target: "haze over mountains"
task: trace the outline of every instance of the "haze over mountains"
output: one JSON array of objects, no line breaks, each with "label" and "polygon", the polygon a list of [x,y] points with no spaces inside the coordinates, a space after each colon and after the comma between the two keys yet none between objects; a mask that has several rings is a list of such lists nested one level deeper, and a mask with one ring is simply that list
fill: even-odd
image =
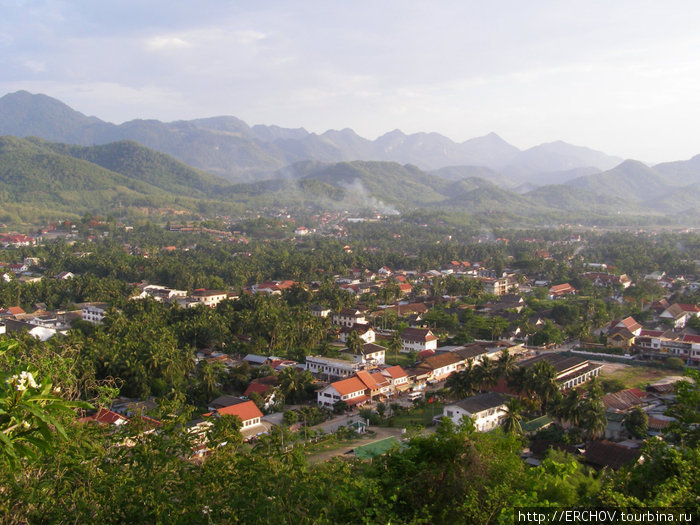
[{"label": "haze over mountains", "polygon": [[553,141],[521,152],[494,133],[459,143],[433,132],[407,135],[396,129],[371,142],[349,129],[313,134],[305,130],[257,125],[252,127],[234,117],[217,117],[167,123],[151,120],[136,120],[117,125],[86,116],[48,96],[19,92],[0,97],[0,136],[37,137],[44,140],[4,137],[0,143],[0,188],[18,204],[28,197],[19,188],[41,187],[52,188],[56,195],[45,197],[63,211],[78,205],[87,194],[86,206],[111,208],[116,201],[164,206],[176,204],[186,209],[197,209],[196,198],[211,203],[235,203],[242,206],[279,205],[310,205],[340,208],[368,207],[388,211],[429,206],[465,210],[471,213],[501,213],[523,216],[575,213],[601,215],[621,214],[700,217],[697,195],[700,189],[700,157],[650,167],[638,161],[620,159],[583,147]]},{"label": "haze over mountains", "polygon": [[[407,135],[396,129],[372,141],[361,137],[350,129],[328,131],[320,135],[308,132],[302,128],[292,129],[259,125],[251,126],[234,117],[216,117],[166,123],[153,120],[136,120],[117,125],[84,115],[51,97],[21,91],[0,97],[0,135],[35,136],[51,141],[82,145],[103,144],[120,140],[133,140],[147,147],[169,154],[190,165],[222,176],[233,181],[258,180],[285,166],[304,160],[314,160],[328,163],[359,160],[374,161],[389,161],[414,165],[424,170],[434,170],[450,166],[476,166],[490,168],[516,183],[537,182],[540,176],[559,173],[558,182],[573,170],[583,168],[589,172],[609,169],[620,163],[622,159],[589,149],[560,142],[544,144],[522,151],[493,133],[459,143],[436,133],[419,133]],[[551,175],[544,183],[551,182]]]}]

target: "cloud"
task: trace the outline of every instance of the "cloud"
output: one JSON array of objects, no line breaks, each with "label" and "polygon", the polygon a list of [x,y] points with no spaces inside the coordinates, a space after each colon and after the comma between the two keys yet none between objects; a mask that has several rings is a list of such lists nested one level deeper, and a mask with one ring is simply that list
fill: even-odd
[{"label": "cloud", "polygon": [[157,37],[152,37],[146,40],[146,47],[151,50],[159,50],[182,49],[192,47],[191,43],[179,37],[169,36],[155,36]]}]

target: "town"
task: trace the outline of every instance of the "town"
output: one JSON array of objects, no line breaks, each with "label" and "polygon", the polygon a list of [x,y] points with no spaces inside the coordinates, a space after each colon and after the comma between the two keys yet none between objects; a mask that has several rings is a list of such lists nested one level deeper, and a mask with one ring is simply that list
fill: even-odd
[{"label": "town", "polygon": [[301,454],[312,464],[355,458],[370,462],[450,427],[463,432],[516,436],[519,461],[528,468],[543,468],[553,451],[570,454],[592,471],[611,472],[637,465],[650,439],[689,440],[694,427],[677,396],[695,384],[686,377],[700,366],[699,241],[696,233],[513,231],[484,235],[444,224],[428,229],[424,221],[401,218],[304,217],[312,227],[302,227],[283,211],[267,218],[208,221],[206,225],[127,226],[89,216],[80,224],[52,224],[35,234],[4,233],[0,285],[0,334],[15,349],[4,357],[27,362],[71,398],[90,402],[76,422],[132,444],[145,436],[162,434],[175,416],[187,448],[178,454],[188,462],[208,462],[226,442],[265,455]]}]

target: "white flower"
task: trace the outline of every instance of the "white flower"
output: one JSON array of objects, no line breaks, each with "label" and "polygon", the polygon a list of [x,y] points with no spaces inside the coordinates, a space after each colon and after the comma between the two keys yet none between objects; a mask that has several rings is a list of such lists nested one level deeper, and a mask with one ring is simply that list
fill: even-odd
[{"label": "white flower", "polygon": [[37,384],[31,372],[26,371],[22,371],[20,375],[20,380],[22,380],[26,381],[31,388],[38,388],[40,385]]},{"label": "white flower", "polygon": [[31,425],[26,421],[23,421],[22,423],[22,427],[26,429],[29,429]]},{"label": "white flower", "polygon": [[207,515],[210,514],[211,510],[209,506],[204,506],[203,510],[202,508],[202,513],[203,515]]},{"label": "white flower", "polygon": [[19,375],[15,374],[5,381],[8,383],[15,386],[16,390],[22,392],[30,388],[38,388],[42,385],[37,384],[33,376],[30,372],[26,371],[22,371]]},{"label": "white flower", "polygon": [[53,393],[56,394],[57,394],[61,392],[61,388],[60,386],[56,386],[55,388],[54,386]]}]

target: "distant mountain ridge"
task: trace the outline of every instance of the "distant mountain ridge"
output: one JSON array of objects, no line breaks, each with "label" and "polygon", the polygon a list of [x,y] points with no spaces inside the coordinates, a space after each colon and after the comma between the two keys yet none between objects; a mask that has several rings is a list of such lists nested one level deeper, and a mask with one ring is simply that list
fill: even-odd
[{"label": "distant mountain ridge", "polygon": [[0,142],[0,222],[18,222],[95,213],[101,215],[129,213],[179,216],[184,213],[196,216],[258,209],[267,206],[346,211],[374,210],[383,213],[398,213],[418,209],[433,209],[464,214],[504,217],[519,224],[523,219],[532,224],[540,220],[568,221],[573,218],[611,220],[619,215],[667,217],[671,220],[698,221],[700,210],[696,197],[700,188],[700,172],[695,171],[696,159],[661,167],[662,173],[637,161],[627,161],[610,170],[575,178],[562,185],[549,185],[517,191],[507,188],[497,173],[487,168],[452,167],[429,173],[413,165],[374,161],[324,162],[308,160],[286,166],[264,180],[235,184],[223,178],[192,168],[165,154],[151,150],[132,141],[120,141],[93,147],[49,142],[41,139],[2,136]]},{"label": "distant mountain ridge", "polygon": [[522,151],[493,133],[458,143],[437,133],[417,133],[408,135],[398,130],[391,131],[372,141],[359,136],[352,129],[330,130],[320,135],[307,132],[304,128],[288,129],[277,126],[249,125],[236,117],[224,116],[165,123],[155,120],[134,120],[118,125],[87,116],[48,96],[19,91],[0,97],[0,133],[22,137],[34,136],[50,141],[87,146],[130,139],[144,146],[170,155],[192,166],[238,182],[263,179],[288,165],[301,161],[312,160],[330,163],[356,160],[395,162],[414,165],[424,170],[435,170],[452,166],[484,167],[497,171],[515,184],[526,182],[535,184],[552,183],[551,177],[541,183],[538,178],[543,174],[586,168],[607,170],[620,163],[622,159],[588,149],[559,142],[541,145]]}]

